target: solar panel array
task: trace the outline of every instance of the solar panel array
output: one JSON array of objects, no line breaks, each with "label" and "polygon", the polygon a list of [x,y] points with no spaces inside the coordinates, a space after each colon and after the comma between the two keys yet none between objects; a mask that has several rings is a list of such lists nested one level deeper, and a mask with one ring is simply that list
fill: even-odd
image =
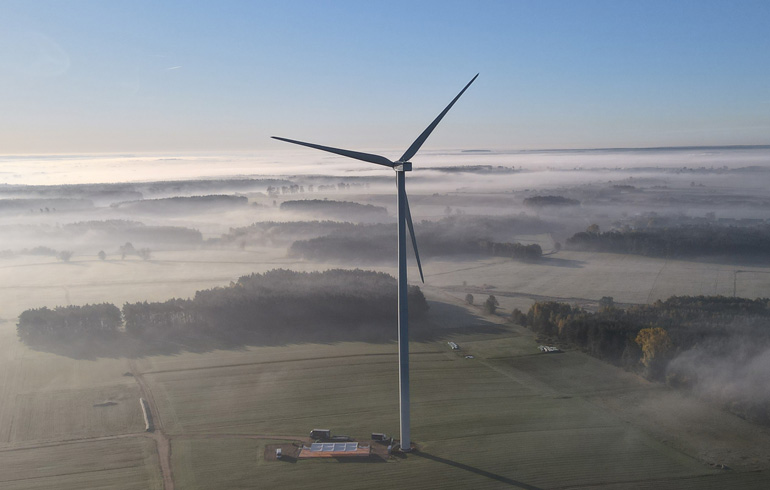
[{"label": "solar panel array", "polygon": [[326,452],[354,452],[358,450],[358,442],[349,442],[347,443],[312,443],[310,449],[311,452],[317,452],[321,451]]}]

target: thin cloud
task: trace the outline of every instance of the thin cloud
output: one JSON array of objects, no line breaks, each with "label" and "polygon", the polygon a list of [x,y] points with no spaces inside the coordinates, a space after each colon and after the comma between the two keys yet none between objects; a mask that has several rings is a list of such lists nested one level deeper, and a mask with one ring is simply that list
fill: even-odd
[{"label": "thin cloud", "polygon": [[165,70],[169,71],[172,70],[176,70],[182,68],[181,64],[180,66],[176,66],[170,67]]}]

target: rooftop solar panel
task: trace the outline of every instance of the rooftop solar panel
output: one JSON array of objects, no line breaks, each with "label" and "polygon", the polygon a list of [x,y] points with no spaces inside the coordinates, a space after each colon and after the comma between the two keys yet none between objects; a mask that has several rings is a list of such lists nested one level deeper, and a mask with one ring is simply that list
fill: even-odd
[{"label": "rooftop solar panel", "polygon": [[312,443],[309,451],[316,452],[320,451],[327,452],[354,452],[358,450],[358,442],[349,442],[347,443]]}]

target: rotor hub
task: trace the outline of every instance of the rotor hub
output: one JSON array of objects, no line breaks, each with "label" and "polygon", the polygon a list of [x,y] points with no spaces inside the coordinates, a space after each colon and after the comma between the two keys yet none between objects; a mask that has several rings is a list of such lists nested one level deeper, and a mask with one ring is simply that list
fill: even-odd
[{"label": "rotor hub", "polygon": [[412,171],[412,163],[410,162],[395,162],[397,163],[393,167],[395,171],[399,172]]}]

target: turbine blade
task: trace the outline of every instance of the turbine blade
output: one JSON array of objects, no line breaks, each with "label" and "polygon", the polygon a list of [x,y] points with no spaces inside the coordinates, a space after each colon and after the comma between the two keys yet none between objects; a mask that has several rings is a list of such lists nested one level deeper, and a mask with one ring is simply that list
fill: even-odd
[{"label": "turbine blade", "polygon": [[446,114],[460,97],[475,80],[478,76],[478,73],[460,92],[438,116],[423,132],[412,144],[399,160],[399,161],[404,162],[409,161],[417,152],[430,135],[435,128]]},{"label": "turbine blade", "polygon": [[406,214],[406,219],[416,259],[422,283],[424,283],[424,278],[419,255],[413,224],[407,196],[404,193]]},{"label": "turbine blade", "polygon": [[275,136],[272,136],[273,139],[304,146],[332,153],[367,162],[394,168],[395,163],[384,157],[378,155],[335,148],[294,140],[284,138]]}]

